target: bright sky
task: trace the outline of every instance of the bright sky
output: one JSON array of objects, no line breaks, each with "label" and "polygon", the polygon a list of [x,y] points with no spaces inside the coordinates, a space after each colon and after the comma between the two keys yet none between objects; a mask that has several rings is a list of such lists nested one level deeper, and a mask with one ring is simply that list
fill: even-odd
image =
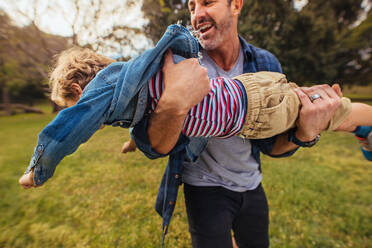
[{"label": "bright sky", "polygon": [[[69,22],[72,22],[73,14],[67,17],[69,20],[63,15],[63,11],[58,12],[54,11],[45,11],[47,1],[39,0],[40,7],[38,8],[40,12],[44,12],[41,18],[37,21],[42,30],[49,33],[56,34],[64,36],[72,36],[72,31]],[[21,25],[28,24],[29,20],[21,15],[17,14],[14,7],[18,7],[21,11],[26,13],[30,16],[34,16],[30,10],[31,3],[38,0],[29,1],[31,0],[0,0],[0,8],[4,9],[16,20],[17,24]],[[133,19],[137,27],[141,27],[146,22],[143,18],[143,16],[140,9],[141,5],[137,3],[137,7],[132,9],[132,11],[128,12],[126,16],[122,16],[128,21],[126,22],[131,22]],[[63,7],[65,12],[70,13],[74,11],[73,7],[70,5],[71,1],[64,1]],[[296,8],[300,9],[307,4],[307,0],[299,0],[294,3]],[[53,0],[48,2],[53,2],[57,0]],[[105,3],[110,2],[106,0]],[[142,1],[138,1],[139,3]]]},{"label": "bright sky", "polygon": [[[19,25],[27,25],[29,22],[29,17],[34,17],[32,6],[36,2],[38,7],[37,12],[42,13],[41,18],[36,20],[38,26],[42,28],[43,31],[64,36],[71,36],[72,34],[71,26],[75,13],[75,9],[73,3],[76,0],[64,0],[62,5],[60,0],[0,0],[0,9],[4,9],[15,21]],[[135,1],[138,3],[126,11],[124,15],[120,16],[120,23],[133,27],[141,28],[146,22],[141,11],[142,1]],[[119,8],[125,6],[126,0],[104,0],[104,4],[103,6],[104,10],[109,11],[116,7]],[[119,22],[113,16],[109,16],[104,22],[111,26],[111,22]],[[89,6],[92,2],[98,2],[94,0],[80,0],[84,6]],[[48,3],[53,9],[48,10],[47,7]],[[26,17],[18,12],[22,12],[28,16]],[[89,8],[90,7],[85,7],[84,10]]]},{"label": "bright sky", "polygon": [[[73,0],[64,0],[62,5],[60,0],[0,0],[0,9],[4,9],[15,21],[19,25],[24,25],[29,23],[29,19],[16,11],[17,9],[26,14],[26,16],[33,17],[33,11],[32,9],[33,3],[37,2],[39,7],[37,11],[43,13],[40,18],[36,20],[37,25],[44,31],[50,33],[65,36],[71,36],[72,34],[71,24],[75,14],[75,9],[72,4]],[[105,0],[104,3],[105,3],[104,7],[107,13],[107,18],[101,21],[99,27],[94,32],[100,32],[100,29],[104,30],[114,22],[137,28],[142,28],[146,21],[141,10],[142,2],[141,0],[135,1],[135,5],[129,9],[126,10],[124,15],[116,16],[109,15],[113,8],[123,7],[114,5],[125,5],[126,0],[116,1],[118,0]],[[143,36],[136,38],[136,45],[139,49],[151,46],[151,42]],[[300,10],[307,4],[308,0],[297,0],[294,7]],[[362,6],[370,9],[372,4],[370,0],[363,0]],[[98,1],[96,0],[82,0],[80,1],[88,5],[92,1]],[[54,8],[51,10],[45,10],[48,4]],[[136,54],[129,54],[132,52],[128,51],[124,54],[131,56]],[[90,9],[90,5],[85,9]]]},{"label": "bright sky", "polygon": [[294,3],[296,9],[300,10],[307,4],[308,0],[299,0],[295,1],[295,5]]},{"label": "bright sky", "polygon": [[[75,0],[9,0],[0,0],[0,8],[4,9],[11,16],[15,23],[22,26],[30,23],[30,19],[34,19],[34,16],[38,17],[35,22],[39,28],[45,32],[58,35],[69,37],[73,35],[72,24],[76,15],[76,8],[74,4]],[[103,18],[100,18],[97,24],[93,23],[88,23],[88,30],[78,31],[82,43],[89,41],[95,40],[97,36],[103,35],[112,32],[112,24],[141,29],[147,22],[141,11],[142,0],[136,0],[134,5],[129,8],[126,4],[127,0],[104,0],[104,5],[100,8]],[[88,16],[94,14],[94,1],[98,9],[97,0],[80,0],[81,7],[84,11],[79,20],[80,23],[83,23],[84,15]],[[137,50],[145,49],[152,45],[152,42],[143,35],[133,35],[134,45]],[[123,45],[116,48],[114,52],[120,51],[126,56],[132,56],[137,55],[135,51],[127,46]],[[36,10],[39,14],[35,15],[33,6],[38,6]],[[109,50],[103,53],[110,55]]]}]

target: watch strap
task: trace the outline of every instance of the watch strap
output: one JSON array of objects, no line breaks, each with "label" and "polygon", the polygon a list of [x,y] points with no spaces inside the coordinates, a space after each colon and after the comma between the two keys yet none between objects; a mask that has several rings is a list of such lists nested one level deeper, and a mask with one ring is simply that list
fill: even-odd
[{"label": "watch strap", "polygon": [[289,130],[288,138],[288,142],[289,141],[301,147],[311,147],[315,145],[319,140],[320,138],[320,134],[318,134],[314,140],[308,142],[304,142],[298,139],[295,134],[297,130],[297,128],[294,128]]}]

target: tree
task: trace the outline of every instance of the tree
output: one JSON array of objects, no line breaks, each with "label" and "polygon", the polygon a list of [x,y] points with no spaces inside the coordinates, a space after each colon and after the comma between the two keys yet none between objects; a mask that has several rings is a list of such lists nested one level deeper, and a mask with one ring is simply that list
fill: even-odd
[{"label": "tree", "polygon": [[[3,46],[4,60],[3,67],[7,64],[8,59],[15,58],[18,70],[27,71],[21,74],[25,77],[17,81],[6,80],[6,83],[2,83],[3,93],[9,96],[2,99],[25,101],[26,98],[31,99],[36,95],[32,93],[36,89],[47,91],[45,82],[48,76],[48,68],[54,55],[58,52],[67,48],[67,39],[44,33],[42,29],[46,29],[45,22],[46,18],[54,23],[54,27],[64,25],[70,28],[70,45],[87,47],[107,55],[112,55],[116,58],[126,60],[147,48],[152,42],[143,35],[142,26],[146,21],[140,15],[141,1],[127,0],[70,0],[61,2],[57,0],[29,0],[26,7],[21,1],[9,1],[0,3],[0,7],[4,8],[13,18],[13,23],[8,17],[2,32],[6,46]],[[25,27],[13,27],[14,20],[24,20]],[[7,74],[3,73],[3,82],[5,79]],[[56,104],[52,105],[56,111]],[[135,12],[140,14],[134,16]]]},{"label": "tree", "polygon": [[183,25],[189,25],[190,21],[189,12],[187,6],[187,1],[183,0],[143,0],[142,10],[144,15],[149,21],[145,28],[145,32],[150,39],[154,42],[157,42],[165,31],[165,29],[168,25],[178,23],[176,22],[181,21]]},{"label": "tree", "polygon": [[4,13],[0,13],[0,87],[3,104],[7,115],[12,114],[12,106],[11,102],[24,103],[32,104],[35,98],[42,98],[47,90],[46,82],[48,71],[48,66],[52,59],[52,55],[66,48],[67,44],[67,39],[47,34],[42,32],[32,25],[22,28],[12,25],[10,18]]},{"label": "tree", "polygon": [[322,22],[327,20],[333,24],[336,28],[338,33],[344,32],[345,27],[350,27],[359,17],[362,11],[361,5],[363,0],[330,0],[326,1],[316,0],[311,0],[304,8],[302,11],[312,13],[317,20],[321,19]]},{"label": "tree", "polygon": [[349,50],[353,51],[354,57],[350,62],[346,64],[345,69],[343,72],[343,76],[351,82],[360,82],[366,84],[372,82],[372,23],[372,10],[370,10],[365,20],[361,24],[354,28],[348,37],[343,44]]},{"label": "tree", "polygon": [[[294,0],[274,0],[270,1],[250,0],[245,2],[239,20],[239,33],[249,42],[259,47],[269,50],[280,60],[284,72],[290,80],[300,83],[319,83],[330,82],[357,83],[364,82],[370,67],[369,61],[371,50],[369,30],[371,20],[367,19],[361,24],[355,27],[354,23],[359,20],[363,12],[361,5],[362,0],[332,0],[328,1],[312,0],[301,10],[294,9]],[[189,14],[187,8],[187,1],[177,0],[145,0],[142,8],[149,22],[146,28],[148,34],[153,41],[157,41],[161,36],[166,26],[180,19],[185,24],[189,24]],[[367,82],[372,82],[369,75]],[[356,74],[364,76],[355,78]],[[364,42],[356,41],[360,39]]]},{"label": "tree", "polygon": [[152,43],[143,35],[142,27],[146,24],[146,20],[142,17],[141,8],[142,1],[128,0],[68,0],[64,1],[52,0],[29,0],[28,6],[25,10],[23,5],[18,1],[10,1],[5,4],[7,11],[12,13],[15,18],[20,17],[24,18],[27,22],[35,25],[38,29],[56,33],[56,30],[46,27],[46,19],[58,22],[58,26],[64,26],[66,30],[69,30],[67,35],[71,38],[72,45],[86,47],[105,54],[114,54],[115,56],[132,57],[147,48]]},{"label": "tree", "polygon": [[347,82],[344,73],[346,65],[351,61],[355,55],[354,51],[345,46],[344,42],[349,35],[352,29],[351,25],[358,19],[363,10],[360,5],[362,0],[333,0],[329,1],[311,0],[300,12],[293,8],[293,1],[283,0],[268,1],[251,0],[245,2],[239,22],[240,32],[247,40],[253,44],[266,49],[275,54],[281,62],[284,71],[290,80],[300,83],[310,82],[315,83],[338,81]]}]

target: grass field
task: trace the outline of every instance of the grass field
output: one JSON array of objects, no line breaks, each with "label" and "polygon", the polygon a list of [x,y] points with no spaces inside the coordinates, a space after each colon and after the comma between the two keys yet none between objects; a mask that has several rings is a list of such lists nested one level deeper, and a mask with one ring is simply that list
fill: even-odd
[{"label": "grass field", "polygon": [[[166,161],[165,159],[150,161],[139,152],[123,155],[119,153],[122,142],[128,139],[128,131],[120,128],[107,128],[96,133],[89,142],[81,146],[76,153],[64,159],[57,168],[55,176],[39,189],[23,190],[16,182],[26,168],[36,142],[38,132],[52,119],[53,115],[20,114],[12,117],[0,117],[0,247],[150,247],[160,247],[161,237],[161,219],[156,213],[153,207],[158,187]],[[301,149],[292,158],[281,159],[263,158],[264,187],[269,201],[271,222],[270,227],[271,247],[339,247],[362,248],[372,247],[372,163],[364,160],[354,137],[350,134],[332,133],[325,133],[316,147],[311,149]],[[183,196],[181,192],[166,240],[166,247],[191,247]]]}]

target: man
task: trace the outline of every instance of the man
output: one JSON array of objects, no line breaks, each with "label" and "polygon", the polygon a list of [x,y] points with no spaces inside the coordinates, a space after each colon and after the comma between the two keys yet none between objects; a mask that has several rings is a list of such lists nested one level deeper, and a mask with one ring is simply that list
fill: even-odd
[{"label": "man", "polygon": [[[221,247],[225,248],[232,247],[231,229],[239,247],[269,247],[268,228],[268,206],[264,191],[261,185],[260,152],[273,156],[290,156],[299,146],[309,146],[316,143],[319,133],[324,130],[340,102],[339,98],[329,86],[322,85],[311,89],[304,88],[297,92],[303,105],[297,124],[297,128],[286,134],[263,140],[246,140],[239,137],[233,137],[226,139],[191,139],[186,149],[187,156],[183,165],[183,170],[172,173],[172,159],[162,182],[165,187],[160,190],[159,195],[163,202],[161,206],[166,210],[162,211],[163,218],[167,218],[168,209],[170,205],[174,206],[175,200],[167,200],[175,189],[170,189],[173,175],[177,179],[182,172],[182,178],[189,224],[193,247],[214,248]],[[193,28],[198,31],[202,55],[201,64],[208,69],[208,77],[220,76],[233,77],[243,73],[263,70],[281,72],[280,64],[273,55],[266,51],[250,45],[238,35],[237,27],[239,15],[243,5],[243,0],[189,0],[188,4]],[[177,64],[173,64],[171,54],[167,54],[163,68],[165,88],[155,111],[138,129],[147,128],[147,136],[143,137],[134,128],[132,135],[139,148],[150,157],[154,158],[170,154],[172,158],[173,148],[181,143],[180,135],[184,120],[189,109],[201,100],[208,92],[210,87],[203,70],[195,59],[186,60]],[[309,97],[316,93],[323,97],[318,101],[310,102]],[[161,197],[165,193],[165,199]]]}]

